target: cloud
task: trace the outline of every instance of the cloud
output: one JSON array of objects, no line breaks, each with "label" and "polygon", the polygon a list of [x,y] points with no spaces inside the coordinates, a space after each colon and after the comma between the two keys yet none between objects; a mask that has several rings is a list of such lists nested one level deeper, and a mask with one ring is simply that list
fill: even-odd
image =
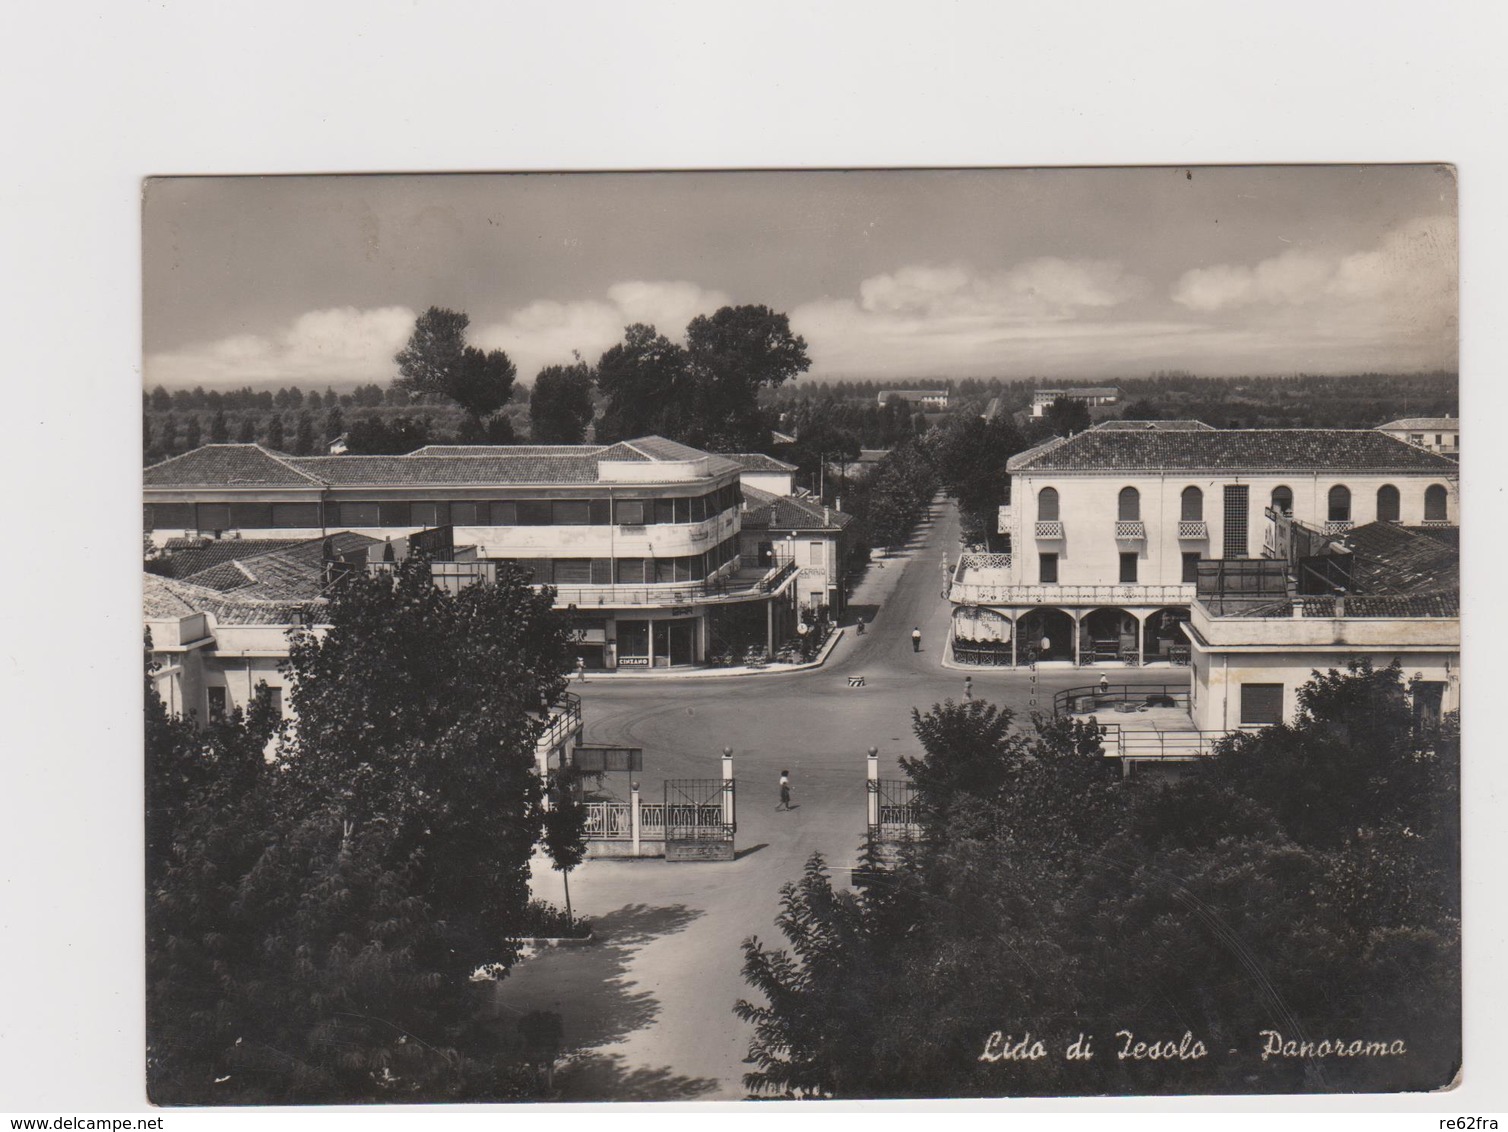
[{"label": "cloud", "polygon": [[1142,287],[1141,281],[1125,273],[1117,262],[1094,260],[1064,260],[1052,256],[1025,261],[1004,271],[980,275],[962,266],[911,266],[863,280],[859,287],[859,307],[870,314],[970,320],[1010,321],[1071,318],[1080,308],[1110,308],[1134,296]]},{"label": "cloud", "polygon": [[1211,312],[1260,304],[1277,305],[1319,304],[1332,308],[1348,304],[1371,306],[1380,322],[1390,321],[1404,307],[1422,303],[1438,316],[1453,316],[1457,302],[1457,236],[1455,220],[1446,216],[1416,218],[1385,233],[1376,248],[1341,256],[1294,249],[1250,267],[1225,264],[1186,271],[1172,288],[1172,301],[1193,310]]},{"label": "cloud", "polygon": [[[146,385],[225,387],[268,384],[319,387],[329,383],[377,382],[384,385],[397,374],[392,359],[411,335],[417,313],[404,305],[369,309],[342,307],[307,312],[269,334],[242,334],[150,355],[144,360]],[[539,301],[509,312],[501,321],[469,328],[468,341],[485,349],[504,349],[517,366],[520,379],[528,383],[544,365],[570,362],[573,350],[594,362],[601,352],[621,340],[624,326],[637,322],[651,323],[673,340],[683,337],[686,325],[698,314],[712,312],[731,301],[726,294],[684,281],[663,282],[630,280],[608,286],[603,300]]]},{"label": "cloud", "polygon": [[385,382],[394,375],[393,355],[402,347],[414,327],[415,311],[401,305],[370,309],[343,307],[306,312],[270,335],[242,334],[146,356],[144,374],[147,385],[225,387],[265,384],[319,386],[334,382]]},{"label": "cloud", "polygon": [[593,363],[606,350],[621,340],[625,326],[638,322],[654,325],[662,334],[674,340],[683,340],[686,325],[699,314],[710,313],[732,301],[725,293],[685,281],[630,281],[617,282],[606,289],[605,300],[539,301],[510,312],[502,321],[471,329],[471,341],[486,349],[504,349],[516,364],[520,379],[528,382],[546,365],[571,362],[574,350]]}]

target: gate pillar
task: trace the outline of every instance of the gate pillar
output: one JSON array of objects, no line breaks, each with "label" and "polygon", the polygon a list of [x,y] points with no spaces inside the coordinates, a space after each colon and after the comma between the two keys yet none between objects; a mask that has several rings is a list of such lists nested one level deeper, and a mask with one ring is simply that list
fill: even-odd
[{"label": "gate pillar", "polygon": [[722,793],[722,813],[724,825],[736,831],[736,820],[733,765],[733,753],[730,747],[723,747],[721,763]]},{"label": "gate pillar", "polygon": [[871,830],[879,825],[879,795],[878,752],[876,747],[870,747],[866,758],[867,768],[866,793],[867,799],[867,823]]},{"label": "gate pillar", "polygon": [[639,783],[634,780],[631,784],[630,809],[630,829],[633,857],[638,858],[640,854],[641,836],[641,804]]}]

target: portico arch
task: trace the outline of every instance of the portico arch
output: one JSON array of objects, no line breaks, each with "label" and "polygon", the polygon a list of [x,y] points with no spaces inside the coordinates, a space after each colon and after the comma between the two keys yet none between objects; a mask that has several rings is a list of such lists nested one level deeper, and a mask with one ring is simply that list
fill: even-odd
[{"label": "portico arch", "polygon": [[1119,661],[1124,655],[1137,653],[1140,631],[1140,620],[1134,612],[1117,607],[1101,607],[1086,611],[1081,615],[1079,635],[1081,658],[1085,661]]},{"label": "portico arch", "polygon": [[[1076,620],[1070,612],[1054,607],[1043,606],[1030,609],[1017,618],[1015,635],[1018,641],[1017,657],[1018,663],[1029,663],[1034,655],[1039,659],[1072,661],[1075,657]],[[1049,642],[1048,649],[1043,654],[1041,643],[1045,637]]]}]

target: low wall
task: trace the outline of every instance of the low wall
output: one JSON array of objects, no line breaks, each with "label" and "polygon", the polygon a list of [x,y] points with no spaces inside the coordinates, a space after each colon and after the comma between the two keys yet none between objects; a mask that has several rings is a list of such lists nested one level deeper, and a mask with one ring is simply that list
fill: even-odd
[{"label": "low wall", "polygon": [[661,858],[665,857],[665,843],[663,838],[652,838],[640,837],[639,850],[635,854],[633,841],[626,839],[599,839],[587,838],[586,843],[586,858],[591,859],[614,859]]}]

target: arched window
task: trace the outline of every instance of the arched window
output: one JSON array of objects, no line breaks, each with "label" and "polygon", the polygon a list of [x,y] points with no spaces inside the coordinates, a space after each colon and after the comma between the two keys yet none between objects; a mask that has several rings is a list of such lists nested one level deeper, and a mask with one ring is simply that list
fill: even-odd
[{"label": "arched window", "polygon": [[1190,485],[1181,492],[1181,513],[1180,518],[1185,521],[1197,521],[1203,519],[1203,494],[1200,488]]},{"label": "arched window", "polygon": [[1271,505],[1274,510],[1285,515],[1293,515],[1293,495],[1291,489],[1286,486],[1278,486],[1271,492]]},{"label": "arched window", "polygon": [[1057,491],[1053,488],[1047,487],[1039,491],[1038,502],[1038,521],[1056,521],[1059,517],[1059,499]]},{"label": "arched window", "polygon": [[1118,519],[1126,521],[1140,520],[1139,493],[1136,488],[1128,486],[1122,489],[1119,494],[1118,505]]},{"label": "arched window", "polygon": [[1328,492],[1328,519],[1333,522],[1342,521],[1349,521],[1351,517],[1351,495],[1349,489],[1343,485],[1335,485]]},{"label": "arched window", "polygon": [[1426,488],[1424,499],[1424,521],[1434,521],[1443,522],[1448,520],[1447,499],[1447,489],[1442,485],[1435,484]]},{"label": "arched window", "polygon": [[1377,521],[1382,522],[1400,522],[1400,493],[1394,485],[1386,484],[1379,488],[1377,494]]}]

